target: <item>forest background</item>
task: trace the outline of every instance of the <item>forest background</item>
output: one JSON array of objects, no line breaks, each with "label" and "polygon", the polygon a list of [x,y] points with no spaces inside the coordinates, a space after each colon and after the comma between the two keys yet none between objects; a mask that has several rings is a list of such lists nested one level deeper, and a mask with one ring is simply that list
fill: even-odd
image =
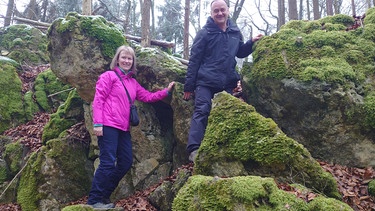
[{"label": "forest background", "polygon": [[[0,0],[0,25],[5,27],[13,24],[24,23],[24,19],[33,20],[42,23],[51,23],[58,18],[65,17],[68,12],[75,12],[85,15],[100,15],[119,26],[126,34],[141,37],[143,46],[150,45],[151,40],[161,40],[173,43],[172,53],[188,59],[190,46],[196,33],[204,24],[209,16],[211,0],[186,0],[182,1],[176,0]],[[291,20],[316,20],[326,16],[341,14],[362,17],[367,9],[375,5],[375,0],[227,0],[230,7],[232,21],[237,23],[246,40],[257,34],[271,35],[279,30],[282,25]],[[46,29],[46,24],[38,27]]]}]

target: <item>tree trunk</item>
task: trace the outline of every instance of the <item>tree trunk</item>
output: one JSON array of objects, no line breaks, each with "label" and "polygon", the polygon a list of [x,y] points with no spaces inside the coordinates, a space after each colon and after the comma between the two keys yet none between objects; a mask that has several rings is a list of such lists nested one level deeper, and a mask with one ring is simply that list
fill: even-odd
[{"label": "tree trunk", "polygon": [[4,23],[4,27],[9,26],[10,24],[13,12],[14,4],[14,0],[8,0],[8,5],[5,18]]},{"label": "tree trunk", "polygon": [[285,0],[278,0],[278,23],[277,30],[279,30],[281,26],[285,24]]},{"label": "tree trunk", "polygon": [[141,46],[146,47],[150,47],[151,43],[150,32],[150,16],[151,0],[144,0],[141,8],[142,12],[141,13],[142,18],[141,25],[142,35]]},{"label": "tree trunk", "polygon": [[297,0],[288,0],[289,10],[289,20],[297,20],[298,18],[297,4]]},{"label": "tree trunk", "polygon": [[27,19],[34,20],[38,20],[38,13],[36,0],[30,0],[30,1],[28,5],[25,10],[26,14],[25,14]]},{"label": "tree trunk", "polygon": [[354,16],[356,16],[356,10],[355,1],[353,0],[351,0],[352,14]]},{"label": "tree trunk", "polygon": [[85,15],[91,15],[92,11],[92,0],[83,0],[82,3],[82,14]]},{"label": "tree trunk", "polygon": [[327,12],[327,16],[333,16],[333,2],[332,1],[334,0],[326,0],[326,6]]},{"label": "tree trunk", "polygon": [[152,22],[151,27],[151,32],[150,34],[154,36],[155,34],[155,13],[154,9],[155,11],[154,4],[155,6],[154,1],[155,0],[150,1],[151,3],[151,9],[150,7],[151,11],[151,18]]},{"label": "tree trunk", "polygon": [[245,0],[236,0],[233,14],[231,20],[232,18],[232,20],[235,24],[237,20],[243,7],[244,1]]},{"label": "tree trunk", "polygon": [[320,19],[319,3],[319,0],[313,0],[313,8],[314,20],[316,20]]},{"label": "tree trunk", "polygon": [[310,7],[310,1],[308,0],[306,0],[306,6],[307,20],[311,20],[311,17],[310,12],[311,14]]},{"label": "tree trunk", "polygon": [[299,15],[298,19],[301,20],[303,19],[303,0],[300,0],[299,11]]},{"label": "tree trunk", "polygon": [[43,0],[41,10],[43,11],[41,19],[42,22],[46,22],[47,17],[47,13],[49,2],[48,0]]},{"label": "tree trunk", "polygon": [[334,12],[336,14],[340,14],[341,13],[340,8],[339,1],[338,0],[334,0],[333,2]]},{"label": "tree trunk", "polygon": [[183,58],[187,60],[189,57],[189,29],[190,5],[190,0],[185,0],[185,6],[184,11],[185,9],[184,18],[184,30],[183,47]]}]

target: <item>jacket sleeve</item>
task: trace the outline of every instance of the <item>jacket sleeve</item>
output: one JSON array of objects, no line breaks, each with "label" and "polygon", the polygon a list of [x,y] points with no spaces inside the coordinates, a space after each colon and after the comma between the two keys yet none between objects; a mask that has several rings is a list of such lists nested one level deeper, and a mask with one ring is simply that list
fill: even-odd
[{"label": "jacket sleeve", "polygon": [[112,84],[111,79],[109,74],[103,73],[104,74],[100,75],[96,83],[96,87],[95,94],[93,102],[93,123],[96,124],[102,124],[103,122],[103,111],[105,100],[110,92],[111,90]]},{"label": "jacket sleeve", "polygon": [[[239,58],[244,58],[248,56],[252,53],[252,49],[253,45],[252,39],[251,39],[249,40],[245,43],[244,44],[242,40],[241,40],[239,49],[236,55]],[[242,35],[241,36],[242,38]]]},{"label": "jacket sleeve", "polygon": [[136,84],[136,100],[148,103],[153,102],[155,102],[163,99],[168,96],[168,92],[167,88],[164,89],[159,91],[153,92],[151,92],[142,87],[137,81]]},{"label": "jacket sleeve", "polygon": [[206,46],[207,42],[205,38],[206,30],[202,28],[197,34],[195,38],[191,49],[191,53],[188,66],[185,83],[184,88],[184,92],[193,92],[195,89],[197,75],[204,56],[205,54]]}]

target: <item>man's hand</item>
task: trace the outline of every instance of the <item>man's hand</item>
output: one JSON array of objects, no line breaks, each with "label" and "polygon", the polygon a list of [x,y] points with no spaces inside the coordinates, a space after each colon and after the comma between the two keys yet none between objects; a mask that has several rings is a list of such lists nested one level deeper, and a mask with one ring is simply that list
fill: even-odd
[{"label": "man's hand", "polygon": [[191,98],[191,96],[192,92],[184,92],[184,94],[183,99],[187,101]]},{"label": "man's hand", "polygon": [[252,42],[255,42],[261,39],[263,36],[262,34],[258,34],[257,36],[252,38]]}]

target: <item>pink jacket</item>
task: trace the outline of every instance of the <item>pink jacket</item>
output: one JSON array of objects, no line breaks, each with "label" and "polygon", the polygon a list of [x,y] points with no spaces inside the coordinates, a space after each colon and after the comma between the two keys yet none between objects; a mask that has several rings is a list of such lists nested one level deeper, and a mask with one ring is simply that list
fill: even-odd
[{"label": "pink jacket", "polygon": [[142,87],[135,79],[131,77],[132,73],[126,75],[116,66],[113,71],[107,71],[101,74],[96,84],[96,91],[93,103],[93,123],[116,128],[124,131],[128,131],[130,127],[129,121],[130,111],[130,104],[125,90],[120,80],[114,71],[116,71],[122,78],[123,82],[127,89],[133,102],[136,100],[144,102],[156,102],[168,96],[167,88],[153,93]]}]

